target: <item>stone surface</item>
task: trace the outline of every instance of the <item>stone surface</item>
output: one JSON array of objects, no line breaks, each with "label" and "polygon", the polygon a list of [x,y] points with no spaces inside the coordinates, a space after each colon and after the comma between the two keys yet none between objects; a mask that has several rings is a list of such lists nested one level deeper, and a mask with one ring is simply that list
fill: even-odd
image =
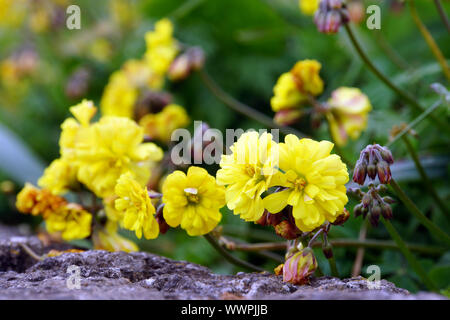
[{"label": "stone surface", "polygon": [[[395,287],[392,283],[382,280],[378,289],[369,289],[366,280],[361,277],[341,280],[331,277],[314,278],[309,285],[296,286],[282,282],[282,277],[266,273],[239,273],[235,275],[220,275],[212,273],[208,268],[191,263],[171,260],[160,256],[142,252],[129,254],[124,252],[88,251],[80,253],[67,253],[38,262],[32,260],[23,250],[19,243],[25,243],[39,254],[46,251],[37,238],[4,233],[0,238],[0,299],[285,299],[444,299],[443,296],[429,293],[409,294],[406,290]],[[73,273],[67,273],[71,266],[79,267],[80,289],[74,288]]]}]

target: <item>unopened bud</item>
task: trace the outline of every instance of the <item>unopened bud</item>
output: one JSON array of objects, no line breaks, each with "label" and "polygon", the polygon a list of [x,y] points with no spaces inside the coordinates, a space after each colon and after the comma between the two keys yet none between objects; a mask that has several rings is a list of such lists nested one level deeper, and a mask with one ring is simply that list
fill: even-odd
[{"label": "unopened bud", "polygon": [[385,161],[381,161],[376,164],[378,176],[380,183],[384,184],[388,184],[390,182],[391,178],[391,172],[388,163]]},{"label": "unopened bud", "polygon": [[394,162],[394,160],[391,152],[385,147],[381,147],[379,151],[380,151],[380,154],[383,159],[384,160],[389,164],[393,164]]},{"label": "unopened bud", "polygon": [[388,204],[381,204],[381,213],[383,217],[387,220],[388,220],[392,219],[393,215],[391,206]]},{"label": "unopened bud", "polygon": [[314,273],[318,266],[317,261],[311,248],[308,247],[290,256],[286,261],[283,268],[283,281],[298,285],[307,283],[309,281],[309,277]]},{"label": "unopened bud", "polygon": [[314,20],[319,31],[323,33],[337,33],[341,25],[349,21],[349,15],[345,5],[342,0],[322,0],[319,5],[319,9],[316,11]]},{"label": "unopened bud", "polygon": [[368,193],[365,194],[362,199],[362,205],[366,208],[370,206],[368,205],[370,205],[372,201],[372,197],[371,196],[368,191]]},{"label": "unopened bud", "polygon": [[396,202],[396,200],[388,196],[386,196],[382,198],[384,202],[388,203],[389,204],[397,203]]},{"label": "unopened bud", "polygon": [[367,167],[367,172],[368,176],[372,179],[375,179],[377,172],[377,168],[375,164],[369,164]]},{"label": "unopened bud", "polygon": [[353,181],[358,184],[363,185],[365,181],[367,173],[366,166],[364,163],[358,161],[353,174]]},{"label": "unopened bud", "polygon": [[205,59],[203,50],[198,47],[193,47],[188,49],[183,53],[176,58],[172,63],[169,69],[168,74],[169,79],[173,81],[177,81],[182,80],[189,76],[191,72],[199,70],[203,67]]},{"label": "unopened bud", "polygon": [[156,213],[155,218],[158,223],[159,227],[159,231],[161,234],[165,234],[168,230],[170,227],[165,220],[163,216],[163,209],[164,205],[160,205]]},{"label": "unopened bud", "polygon": [[381,206],[377,203],[378,204],[374,204],[370,210],[369,219],[370,223],[375,227],[377,227],[381,213],[382,213]]},{"label": "unopened bud", "polygon": [[356,217],[360,216],[363,212],[362,209],[363,211],[363,205],[361,204],[359,204],[354,207],[353,212],[354,216]]}]

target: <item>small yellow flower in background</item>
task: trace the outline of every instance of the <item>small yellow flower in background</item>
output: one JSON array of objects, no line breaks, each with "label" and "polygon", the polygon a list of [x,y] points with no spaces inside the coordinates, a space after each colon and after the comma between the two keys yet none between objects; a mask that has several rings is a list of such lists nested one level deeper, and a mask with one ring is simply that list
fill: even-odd
[{"label": "small yellow flower in background", "polygon": [[322,93],[324,84],[319,74],[321,68],[321,64],[315,60],[301,60],[303,61],[298,61],[290,71],[281,75],[274,87],[274,95],[271,99],[271,106],[273,111],[277,112],[281,110],[295,108],[299,107],[308,100],[308,95],[316,96]]},{"label": "small yellow flower in background", "polygon": [[343,211],[345,205],[348,201],[345,184],[349,179],[347,168],[338,155],[330,154],[333,147],[333,143],[326,141],[319,142],[309,139],[299,139],[291,134],[285,137],[285,142],[279,144],[279,168],[285,173],[270,185],[288,188],[271,194],[264,198],[264,204],[267,210],[272,213],[277,213],[290,204],[293,208],[293,217],[298,228],[304,232],[312,231],[326,221],[333,222]]},{"label": "small yellow flower in background", "polygon": [[241,135],[237,141],[231,148],[232,154],[228,155],[222,155],[220,165],[221,169],[217,173],[217,184],[226,185],[226,200],[228,208],[235,214],[239,214],[242,219],[254,222],[261,218],[264,211],[264,206],[261,196],[269,187],[273,175],[278,175],[275,168],[278,164],[278,146],[272,139],[271,134],[263,133],[260,137],[257,132],[248,132]]},{"label": "small yellow flower in background", "polygon": [[157,237],[159,233],[159,226],[154,216],[155,212],[155,209],[148,194],[147,188],[142,186],[139,182],[134,179],[131,173],[127,173],[120,176],[115,187],[115,193],[119,198],[115,200],[115,209],[119,211],[123,212],[123,224],[124,228],[134,231],[137,238],[141,239],[142,235],[147,239],[153,239]]},{"label": "small yellow flower in background", "polygon": [[337,145],[345,145],[348,141],[349,136],[353,140],[358,138],[363,130],[367,128],[368,113],[371,111],[372,107],[368,97],[357,88],[341,87],[332,92],[331,97],[328,101],[328,104],[330,108],[326,115],[330,128],[333,139]]},{"label": "small yellow flower in background", "polygon": [[19,211],[23,213],[35,215],[42,215],[44,219],[55,212],[59,211],[61,207],[66,205],[67,201],[63,198],[59,196],[53,194],[47,190],[43,189],[42,190],[35,187],[29,183],[26,183],[24,187],[18,194],[16,200],[16,206]]},{"label": "small yellow flower in background", "polygon": [[308,282],[309,276],[313,274],[317,268],[318,264],[313,252],[311,248],[306,248],[290,256],[286,261],[283,267],[283,281],[298,285],[304,284]]},{"label": "small yellow flower in background", "polygon": [[151,89],[157,91],[162,88],[164,82],[164,78],[160,75],[156,74],[153,70],[150,69],[147,62],[143,59],[131,59],[126,61],[122,67],[123,72],[127,77],[130,83],[135,87],[140,88],[144,88],[146,87]]},{"label": "small yellow flower in background", "polygon": [[207,234],[215,228],[221,220],[222,216],[219,210],[225,205],[225,189],[217,184],[215,178],[209,174],[205,169],[199,167],[191,166],[186,174],[178,170],[168,175],[162,187],[163,193],[162,201],[165,205],[163,211],[163,215],[165,220],[169,226],[174,227],[180,226],[191,236],[195,236]]},{"label": "small yellow flower in background", "polygon": [[119,70],[112,74],[109,81],[104,90],[100,103],[102,115],[107,116],[118,116],[130,118],[133,118],[134,112],[134,106],[138,96],[137,88],[133,86],[123,71]]},{"label": "small yellow flower in background", "polygon": [[15,1],[7,0],[0,0],[0,27],[19,27],[22,23],[25,17],[26,17],[27,9],[26,7],[27,5],[26,1],[22,0],[13,0]]},{"label": "small yellow flower in background", "polygon": [[81,206],[75,203],[70,203],[63,206],[59,210],[48,215],[45,219],[47,231],[51,233],[60,232],[63,239],[67,241],[86,238],[91,234],[91,229],[92,215],[81,207]]},{"label": "small yellow flower in background", "polygon": [[88,52],[91,57],[96,60],[105,63],[107,63],[109,59],[110,59],[113,52],[113,49],[111,43],[105,38],[97,38],[89,45],[88,50]]},{"label": "small yellow flower in background", "polygon": [[180,128],[184,127],[188,125],[190,120],[184,108],[178,105],[174,104],[168,104],[161,112],[154,114],[148,114],[141,118],[139,124],[144,128],[144,132],[152,139],[158,140],[162,142],[167,143],[171,141],[171,135],[174,130]]},{"label": "small yellow flower in background", "polygon": [[105,227],[99,230],[95,230],[93,234],[93,242],[95,250],[105,250],[113,252],[118,251],[130,252],[134,252],[139,250],[138,246],[133,242],[123,237],[117,233],[117,224],[112,222],[108,221]]},{"label": "small yellow flower in background", "polygon": [[173,25],[169,19],[165,18],[156,22],[154,31],[149,31],[145,36],[147,46],[147,50],[145,56],[152,70],[158,74],[165,75],[178,52],[178,46],[177,42],[173,37]]},{"label": "small yellow flower in background", "polygon": [[75,167],[70,164],[70,162],[63,158],[61,158],[53,161],[45,170],[43,175],[38,181],[38,185],[41,187],[51,191],[54,194],[58,195],[66,193],[70,188],[76,186],[77,184],[76,176],[77,172]]},{"label": "small yellow flower in background", "polygon": [[299,5],[300,9],[303,14],[312,16],[318,8],[319,6],[320,0],[299,0]]},{"label": "small yellow flower in background", "polygon": [[123,174],[129,172],[133,173],[136,180],[142,185],[146,184],[150,176],[150,170],[156,162],[161,160],[163,156],[163,152],[159,147],[152,143],[142,143],[144,136],[143,129],[132,120],[127,118],[119,117],[102,117],[98,122],[91,125],[88,130],[84,131],[79,143],[76,147],[76,160],[78,167],[78,180],[83,183],[98,196],[103,198],[114,195],[114,188],[119,177]]}]

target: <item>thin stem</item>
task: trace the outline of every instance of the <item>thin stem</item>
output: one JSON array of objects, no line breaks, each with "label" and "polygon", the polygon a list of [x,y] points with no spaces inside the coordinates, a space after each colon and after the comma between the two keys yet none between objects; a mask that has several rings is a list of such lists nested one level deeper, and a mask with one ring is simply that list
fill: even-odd
[{"label": "thin stem", "polygon": [[441,3],[440,0],[434,0],[434,2],[438,11],[439,14],[443,22],[446,27],[448,32],[450,33],[450,23],[446,14],[445,11],[444,11]]},{"label": "thin stem", "polygon": [[431,34],[421,20],[417,12],[415,5],[414,0],[409,0],[410,7],[410,11],[414,21],[433,54],[441,66],[443,72],[446,78],[450,81],[450,70],[446,60],[433,38]]},{"label": "thin stem", "polygon": [[450,246],[450,237],[423,214],[412,201],[403,191],[397,183],[394,178],[391,178],[390,184],[392,188],[393,188],[397,195],[408,209],[427,229],[433,234],[437,236],[447,244],[447,246]]},{"label": "thin stem", "polygon": [[293,134],[299,137],[306,137],[306,135],[291,127],[287,126],[280,126],[273,122],[271,118],[247,105],[244,104],[234,98],[224,91],[203,69],[198,72],[203,82],[208,89],[221,101],[226,105],[235,111],[255,120],[269,128],[278,129],[285,134]]},{"label": "thin stem", "polygon": [[440,209],[449,219],[450,217],[450,213],[448,209],[445,204],[439,196],[434,187],[431,181],[428,177],[423,167],[420,162],[419,158],[410,141],[405,134],[402,138],[409,152],[422,179],[426,186],[428,191],[433,198]]},{"label": "thin stem", "polygon": [[[329,240],[333,247],[350,247],[376,249],[399,250],[399,248],[395,242],[383,240],[368,239],[364,240],[352,239],[338,239]],[[236,243],[231,250],[250,252],[262,250],[282,251],[287,249],[287,242],[268,242],[266,243],[244,243],[240,244]],[[441,255],[447,251],[447,248],[425,246],[425,245],[406,243],[409,250],[422,254],[433,255]],[[312,247],[319,247],[322,245],[320,241],[312,243]]]},{"label": "thin stem", "polygon": [[385,33],[380,31],[382,30],[377,30],[375,33],[375,38],[377,42],[383,51],[386,53],[387,57],[391,59],[391,61],[401,69],[410,70],[411,68],[407,62],[393,49],[385,38],[383,34]]},{"label": "thin stem", "polygon": [[[352,277],[356,277],[360,275],[363,262],[365,253],[365,248],[360,246],[357,250],[352,270]],[[367,220],[364,220],[360,230],[358,241],[363,241],[366,239],[367,231]]]},{"label": "thin stem", "polygon": [[392,239],[396,242],[398,246],[410,265],[421,279],[424,284],[432,291],[438,291],[434,283],[428,277],[425,271],[409,250],[399,234],[389,220],[385,220],[382,216],[381,220],[384,224]]},{"label": "thin stem", "polygon": [[232,255],[220,245],[214,237],[210,234],[205,234],[204,237],[211,245],[211,246],[219,252],[226,260],[235,265],[241,267],[251,270],[259,272],[265,271],[265,270],[259,267],[240,259]]},{"label": "thin stem", "polygon": [[34,259],[38,261],[40,261],[44,260],[44,257],[38,255],[29,247],[26,244],[22,243],[18,243],[26,253]]},{"label": "thin stem", "polygon": [[387,144],[386,147],[388,147],[395,143],[398,140],[404,135],[406,134],[414,127],[441,105],[442,101],[441,99],[437,101],[434,104],[428,108],[408,125]]},{"label": "thin stem", "polygon": [[[361,58],[372,72],[383,82],[400,97],[404,100],[411,106],[418,111],[422,111],[426,110],[412,97],[409,94],[398,87],[393,83],[383,74],[379,71],[377,67],[373,64],[364,51],[360,45],[353,32],[349,24],[344,24],[345,29],[351,41],[357,52]],[[438,124],[447,132],[449,131],[447,124],[437,117],[433,115],[431,115],[434,121]]]}]

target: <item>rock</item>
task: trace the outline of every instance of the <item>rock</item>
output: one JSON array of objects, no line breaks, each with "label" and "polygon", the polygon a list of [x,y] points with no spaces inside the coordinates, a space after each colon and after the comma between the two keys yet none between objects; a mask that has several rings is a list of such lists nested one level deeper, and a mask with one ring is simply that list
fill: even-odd
[{"label": "rock", "polygon": [[229,300],[244,299],[416,299],[445,299],[445,297],[431,293],[421,293],[414,295],[385,280],[380,281],[378,288],[370,289],[366,280],[360,277],[343,280],[331,277],[312,279],[309,285],[299,286],[283,283],[282,277],[267,273],[248,273],[240,272],[235,275],[221,275],[212,273],[208,268],[184,261],[176,261],[149,253],[140,252],[134,253],[98,251],[87,251],[80,253],[67,253],[38,262],[27,255],[18,243],[24,243],[39,254],[47,252],[49,248],[44,248],[36,236],[19,236],[13,233],[7,234],[0,229],[0,267],[0,299],[225,299]]}]

